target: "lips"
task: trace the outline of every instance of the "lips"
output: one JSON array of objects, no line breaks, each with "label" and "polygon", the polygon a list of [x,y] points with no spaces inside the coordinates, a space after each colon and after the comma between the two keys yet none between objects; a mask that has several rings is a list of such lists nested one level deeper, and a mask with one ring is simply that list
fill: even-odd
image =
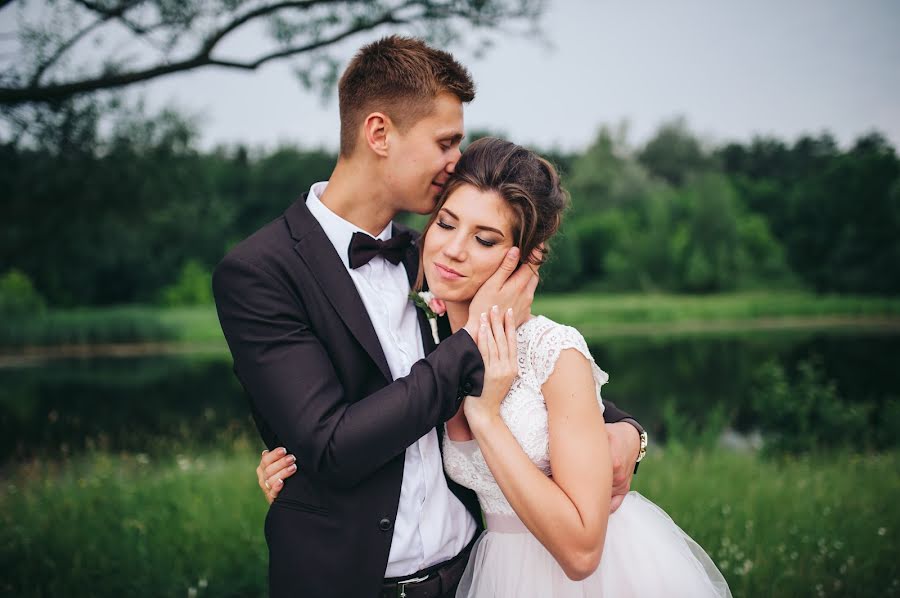
[{"label": "lips", "polygon": [[453,280],[458,280],[465,277],[462,274],[448,267],[441,264],[434,262],[434,268],[440,278],[450,281]]}]

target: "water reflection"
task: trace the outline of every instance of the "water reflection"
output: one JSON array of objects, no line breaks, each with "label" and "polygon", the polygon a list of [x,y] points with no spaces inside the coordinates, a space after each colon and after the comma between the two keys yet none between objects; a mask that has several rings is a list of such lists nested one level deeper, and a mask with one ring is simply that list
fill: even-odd
[{"label": "water reflection", "polygon": [[[168,357],[58,361],[43,366],[0,369],[0,460],[40,457],[56,458],[93,447],[138,452],[198,448],[229,442],[241,435],[256,436],[244,395],[232,372],[229,358]],[[900,369],[896,366],[900,348],[900,336],[824,334],[769,334],[745,336],[611,339],[591,344],[597,363],[612,376],[603,394],[638,417],[658,441],[666,436],[663,414],[667,407],[688,420],[702,423],[717,405],[737,430],[750,430],[754,424],[748,398],[754,372],[770,358],[792,371],[798,362],[819,355],[828,376],[836,382],[842,397],[849,401],[873,401],[877,404],[900,398]]]}]

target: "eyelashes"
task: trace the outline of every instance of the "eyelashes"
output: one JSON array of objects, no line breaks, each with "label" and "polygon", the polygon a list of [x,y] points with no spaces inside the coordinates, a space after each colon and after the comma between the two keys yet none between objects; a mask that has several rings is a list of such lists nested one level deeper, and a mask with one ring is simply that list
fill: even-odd
[{"label": "eyelashes", "polygon": [[[475,238],[477,242],[481,245],[485,247],[494,247],[497,243],[496,241],[492,241],[486,240],[476,236]],[[441,229],[447,230],[451,230],[455,229],[455,227],[443,221],[439,217],[436,223]]]}]

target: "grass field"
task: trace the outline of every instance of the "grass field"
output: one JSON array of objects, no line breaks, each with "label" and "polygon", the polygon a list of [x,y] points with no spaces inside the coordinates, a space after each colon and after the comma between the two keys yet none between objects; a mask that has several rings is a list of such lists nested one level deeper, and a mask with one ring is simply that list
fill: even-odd
[{"label": "grass field", "polygon": [[[62,463],[33,463],[5,471],[0,502],[0,557],[4,572],[3,593],[22,597],[51,596],[216,596],[265,596],[266,551],[262,532],[265,504],[254,479],[256,444],[241,440],[227,449],[153,460],[143,455],[97,453]],[[766,461],[752,454],[656,448],[635,480],[635,488],[661,506],[710,553],[727,578],[735,596],[844,597],[900,596],[900,545],[897,540],[900,454],[864,455],[843,454],[779,461]]]},{"label": "grass field", "polygon": [[[853,328],[888,329],[900,333],[900,298],[840,296],[820,296],[797,292],[745,293],[702,296],[667,295],[609,295],[598,293],[581,293],[562,295],[539,295],[535,301],[533,312],[579,328],[585,336],[594,339],[623,335],[672,334],[713,332],[720,333],[793,328]],[[0,326],[0,347],[10,351],[34,347],[165,342],[196,345],[199,349],[225,349],[214,306],[171,308],[135,305],[110,308],[84,308],[69,310],[51,310],[41,317],[5,320]]]}]

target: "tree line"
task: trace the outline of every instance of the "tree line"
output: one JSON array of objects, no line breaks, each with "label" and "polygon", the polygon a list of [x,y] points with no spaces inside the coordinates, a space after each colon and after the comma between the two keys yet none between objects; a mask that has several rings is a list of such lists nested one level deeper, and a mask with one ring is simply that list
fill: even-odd
[{"label": "tree line", "polygon": [[[754,288],[808,288],[818,292],[889,294],[900,292],[900,166],[895,149],[879,133],[866,134],[842,149],[828,133],[789,142],[770,137],[712,145],[695,136],[681,119],[664,124],[645,144],[632,148],[621,131],[604,127],[584,152],[568,153],[534,148],[557,164],[573,201],[543,274],[545,288],[554,292],[580,289],[709,293]],[[151,115],[136,107],[120,108],[112,123],[103,124],[108,112],[98,101],[68,101],[41,112],[25,137],[6,139],[0,145],[0,271],[7,294],[32,294],[52,306],[103,305],[129,303],[184,304],[209,301],[209,273],[229,247],[278,215],[314,182],[328,177],[336,157],[332,151],[285,146],[270,150],[233,146],[199,150],[197,127],[171,110]]]}]

